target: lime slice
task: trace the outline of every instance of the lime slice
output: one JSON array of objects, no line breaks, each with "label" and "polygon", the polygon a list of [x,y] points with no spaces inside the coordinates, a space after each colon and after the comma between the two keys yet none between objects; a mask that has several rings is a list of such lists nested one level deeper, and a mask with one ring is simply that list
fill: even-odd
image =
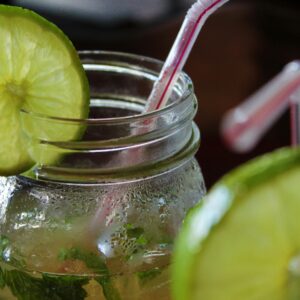
[{"label": "lime slice", "polygon": [[[34,163],[27,151],[26,143],[22,137],[22,132],[20,118],[20,109],[51,116],[70,118],[84,118],[88,115],[89,96],[88,82],[76,51],[69,39],[54,25],[32,11],[13,6],[0,5],[0,116],[0,175],[6,175],[17,174],[29,168]],[[51,139],[55,140],[57,135],[60,140],[67,136],[73,138],[78,132],[79,128],[65,129],[61,125],[59,131],[53,128],[54,135]],[[27,127],[38,127],[28,121]],[[46,128],[40,128],[40,132],[47,132]]]},{"label": "lime slice", "polygon": [[192,210],[186,220],[175,247],[173,277],[173,284],[174,300],[267,300],[300,299],[300,149],[283,149],[257,159],[245,165],[230,173],[216,184],[208,194],[204,201]]}]

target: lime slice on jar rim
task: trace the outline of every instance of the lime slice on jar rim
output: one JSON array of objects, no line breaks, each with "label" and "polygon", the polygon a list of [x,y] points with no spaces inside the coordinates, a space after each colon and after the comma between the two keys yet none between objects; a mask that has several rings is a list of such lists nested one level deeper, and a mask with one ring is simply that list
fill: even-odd
[{"label": "lime slice on jar rim", "polygon": [[175,300],[271,300],[293,300],[300,299],[300,224],[299,220],[300,210],[300,149],[282,149],[254,160],[231,172],[217,183],[208,194],[204,201],[194,208],[188,216],[185,221],[175,247],[173,274],[173,294]]},{"label": "lime slice on jar rim", "polygon": [[[21,122],[20,109],[42,115],[76,119],[83,119],[88,116],[89,100],[89,84],[77,53],[71,42],[59,28],[34,12],[29,10],[14,6],[0,5],[0,116],[0,175],[10,175],[17,174],[26,170],[34,164],[35,156],[39,156],[37,148],[31,157],[28,152],[28,144],[24,138]],[[35,125],[33,118],[25,118],[25,127],[37,130],[38,138],[46,140],[50,132],[51,140],[62,140],[75,138],[83,130],[77,126],[65,126],[61,124],[57,127],[45,121]]]}]

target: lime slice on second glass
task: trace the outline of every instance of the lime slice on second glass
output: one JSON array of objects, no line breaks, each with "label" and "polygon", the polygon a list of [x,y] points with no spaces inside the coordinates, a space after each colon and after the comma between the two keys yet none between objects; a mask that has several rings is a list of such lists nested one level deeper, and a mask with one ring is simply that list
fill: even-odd
[{"label": "lime slice on second glass", "polygon": [[174,300],[283,300],[287,299],[292,300],[300,299],[300,149],[283,149],[257,159],[245,165],[230,173],[218,182],[208,194],[204,202],[193,209],[186,220],[177,242],[174,258],[173,279]]},{"label": "lime slice on second glass", "polygon": [[[29,168],[33,163],[27,151],[27,147],[22,135],[20,116],[20,109],[45,115],[69,118],[87,118],[89,103],[89,90],[86,76],[76,51],[69,39],[54,25],[35,13],[26,9],[13,6],[0,5],[0,117],[0,175],[7,175],[17,174]],[[54,126],[52,130],[53,134],[52,139],[61,140],[65,137],[77,136],[79,128],[66,128],[60,126],[58,131]],[[31,124],[26,120],[28,127],[38,128],[39,124]],[[39,128],[43,132],[47,132],[48,128]]]}]

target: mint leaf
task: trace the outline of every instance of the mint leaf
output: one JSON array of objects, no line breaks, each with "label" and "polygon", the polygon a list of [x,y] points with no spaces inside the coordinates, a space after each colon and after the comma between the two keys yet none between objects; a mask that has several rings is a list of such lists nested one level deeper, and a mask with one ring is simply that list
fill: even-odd
[{"label": "mint leaf", "polygon": [[83,300],[86,298],[87,294],[83,287],[90,280],[87,278],[75,276],[60,276],[43,274],[42,278],[35,278],[22,271],[14,270],[7,271],[0,268],[0,281],[5,284],[0,287],[3,288],[7,286],[15,297],[19,300]]},{"label": "mint leaf", "polygon": [[106,300],[121,300],[120,296],[117,290],[114,286],[108,269],[104,261],[96,254],[92,252],[87,252],[80,250],[77,248],[72,248],[70,249],[62,249],[59,255],[59,259],[64,261],[65,260],[79,260],[85,263],[88,268],[98,275],[101,275],[94,278],[102,287],[104,296],[106,297]]},{"label": "mint leaf", "polygon": [[9,240],[6,236],[2,235],[1,234],[0,241],[0,249],[1,257],[9,245],[10,244]]},{"label": "mint leaf", "polygon": [[140,227],[133,227],[133,225],[131,224],[127,224],[125,227],[127,236],[131,239],[135,239],[137,245],[142,246],[146,245],[148,242],[144,234],[144,229]]},{"label": "mint leaf", "polygon": [[21,268],[21,269],[25,267],[25,265],[24,261],[20,260],[17,259],[11,256],[11,248],[9,239],[5,235],[1,235],[0,238],[0,260],[4,262],[8,263],[13,266],[17,268]]},{"label": "mint leaf", "polygon": [[[50,298],[46,296],[43,287],[42,280],[40,279],[34,278],[30,276],[26,273],[21,271],[15,270],[8,271],[4,270],[1,270],[1,275],[2,279],[1,279],[10,290],[15,297],[19,300],[37,300],[39,299],[50,300]],[[57,297],[53,297],[53,300],[60,299]]]},{"label": "mint leaf", "polygon": [[128,228],[127,226],[127,235],[129,238],[133,238],[137,239],[142,235],[144,234],[144,229],[140,227],[136,227],[134,228],[132,227]]},{"label": "mint leaf", "polygon": [[60,253],[59,253],[58,257],[61,261],[70,260],[79,260],[85,263],[86,266],[93,271],[98,274],[108,275],[108,269],[106,265],[102,259],[96,254],[92,252],[85,252],[74,247],[70,249],[61,249]]},{"label": "mint leaf", "polygon": [[22,262],[11,256],[11,247],[9,239],[5,236],[1,235],[0,238],[0,260],[7,264],[9,264],[19,268],[19,270],[15,269],[11,270],[6,270],[0,267],[0,288],[8,287],[14,296],[19,300],[84,300],[88,294],[83,287],[85,285],[89,282],[88,278],[79,276],[57,275],[43,273],[41,278],[34,277],[25,272],[20,270],[21,268],[25,268],[25,264]]},{"label": "mint leaf", "polygon": [[158,268],[155,268],[150,270],[141,272],[137,272],[137,275],[139,279],[140,284],[143,285],[147,284],[150,281],[158,276],[162,273],[162,270]]},{"label": "mint leaf", "polygon": [[1,268],[0,266],[0,288],[3,289],[4,288],[6,284],[5,283],[4,277],[4,273],[2,269]]},{"label": "mint leaf", "polygon": [[88,283],[90,279],[82,276],[73,276],[67,275],[59,276],[47,274],[43,273],[44,286],[47,286],[48,292],[52,290],[61,298],[57,299],[65,299],[76,300],[83,299],[87,296],[87,292],[82,287]]},{"label": "mint leaf", "polygon": [[141,246],[143,246],[147,244],[148,242],[148,241],[145,237],[144,235],[141,235],[136,241],[137,244]]},{"label": "mint leaf", "polygon": [[99,277],[94,279],[101,285],[103,289],[103,293],[107,300],[121,300],[120,296],[117,289],[114,286],[109,276],[102,276],[104,277]]}]

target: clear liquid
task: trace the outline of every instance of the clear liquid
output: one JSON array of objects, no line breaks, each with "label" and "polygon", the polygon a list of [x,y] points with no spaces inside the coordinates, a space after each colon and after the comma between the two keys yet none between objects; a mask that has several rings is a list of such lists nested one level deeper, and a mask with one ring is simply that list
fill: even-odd
[{"label": "clear liquid", "polygon": [[[133,256],[129,259],[119,258],[104,259],[97,250],[83,238],[84,228],[78,223],[76,235],[67,235],[67,231],[55,230],[52,234],[40,229],[36,229],[19,236],[13,236],[14,246],[10,246],[10,241],[5,237],[1,236],[1,254],[2,258],[0,278],[0,283],[4,283],[0,292],[0,299],[11,300],[19,299],[23,300],[46,300],[50,299],[77,300],[83,299],[96,300],[151,299],[155,298],[165,300],[169,299],[169,254],[161,252],[159,258],[152,257],[152,263],[147,264],[141,263],[139,255]],[[56,241],[51,245],[51,240]]]},{"label": "clear liquid", "polygon": [[[7,300],[25,299],[36,300],[46,300],[50,299],[77,300],[83,299],[88,300],[107,300],[111,299],[130,300],[139,300],[137,299],[151,300],[155,299],[166,300],[170,299],[169,284],[169,268],[165,268],[158,276],[145,280],[141,279],[138,274],[127,274],[110,277],[110,283],[114,288],[114,293],[105,295],[105,291],[99,281],[100,277],[82,274],[78,275],[86,283],[77,286],[73,288],[70,285],[65,292],[60,285],[49,285],[43,278],[49,274],[42,274],[34,272],[26,272],[18,270],[18,274],[26,274],[25,279],[19,279],[19,284],[15,284],[14,287],[10,286],[5,286],[0,292],[0,300]],[[54,275],[57,281],[64,282],[64,277],[68,277],[68,281],[72,276],[62,273]],[[2,272],[12,272],[13,269],[9,266],[4,264],[0,264]],[[28,278],[31,278],[31,285],[28,284]],[[155,273],[157,269],[152,271]],[[74,280],[77,276],[73,276]]]},{"label": "clear liquid", "polygon": [[[0,299],[37,300],[77,300],[86,299],[125,300],[170,299],[169,282],[169,267],[173,243],[181,223],[188,210],[196,203],[204,192],[203,181],[199,179],[200,174],[198,164],[193,160],[185,165],[169,173],[135,182],[129,182],[125,185],[93,185],[59,184],[48,182],[28,181],[18,177],[0,178],[0,259],[1,263],[0,278]],[[97,209],[105,210],[105,195],[113,195],[117,196],[111,204],[113,205],[105,219],[105,224],[94,222]],[[58,293],[66,289],[65,295]]]}]

